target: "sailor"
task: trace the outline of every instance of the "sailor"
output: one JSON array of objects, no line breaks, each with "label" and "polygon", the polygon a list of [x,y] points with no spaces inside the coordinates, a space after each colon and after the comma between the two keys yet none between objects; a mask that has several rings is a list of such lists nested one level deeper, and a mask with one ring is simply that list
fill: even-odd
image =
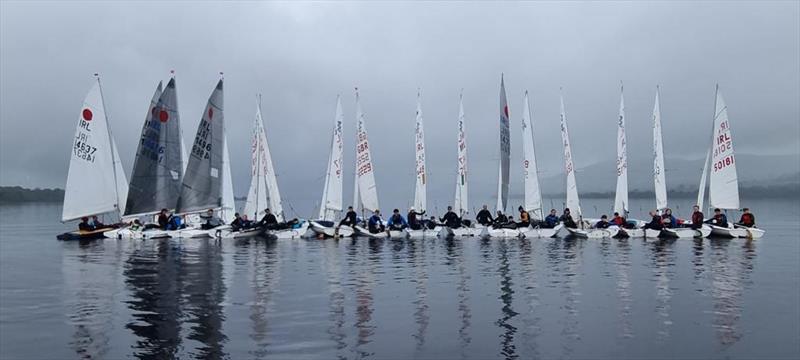
[{"label": "sailor", "polygon": [[424,220],[425,224],[425,228],[426,227],[431,230],[433,230],[438,224],[435,216],[431,216],[429,220]]},{"label": "sailor", "polygon": [[411,207],[407,215],[407,220],[409,228],[413,230],[417,230],[422,229],[423,225],[421,219],[416,216],[421,216],[425,214],[425,211],[420,212],[416,212],[415,208]]},{"label": "sailor", "polygon": [[95,229],[89,223],[89,218],[87,217],[83,217],[82,216],[81,221],[78,225],[78,229],[81,231],[91,231]]},{"label": "sailor", "polygon": [[237,212],[234,219],[230,224],[233,231],[238,231],[244,228],[244,221],[239,213]]},{"label": "sailor", "polygon": [[273,229],[277,227],[278,223],[277,219],[275,215],[270,212],[272,211],[268,208],[264,210],[265,215],[262,218],[257,224],[257,226],[263,226],[268,229]]},{"label": "sailor", "polygon": [[387,224],[388,230],[401,230],[405,229],[408,225],[406,221],[402,216],[399,211],[399,209],[394,209],[392,215],[389,219]]},{"label": "sailor", "polygon": [[750,227],[754,227],[755,225],[755,219],[754,215],[750,212],[749,208],[743,208],[743,213],[741,216],[740,221],[736,224],[741,226]]},{"label": "sailor", "polygon": [[213,209],[208,209],[204,215],[199,215],[202,219],[206,220],[206,224],[201,224],[201,229],[205,230],[209,230],[222,224],[221,220],[216,216]]},{"label": "sailor", "polygon": [[501,227],[505,225],[509,222],[509,220],[507,216],[503,214],[501,210],[497,210],[496,215],[493,222],[493,226],[497,227]]},{"label": "sailor", "polygon": [[545,226],[548,228],[554,228],[559,222],[559,218],[558,218],[556,209],[551,209],[550,213],[545,219]]},{"label": "sailor", "polygon": [[477,213],[476,217],[476,221],[480,224],[486,226],[487,226],[491,225],[494,221],[490,212],[487,208],[487,205],[483,205],[481,210]]},{"label": "sailor", "polygon": [[520,220],[517,224],[518,227],[529,227],[530,225],[530,218],[529,213],[522,207],[524,206],[520,206],[519,205],[518,210],[520,213]]},{"label": "sailor", "polygon": [[368,224],[368,229],[370,233],[374,234],[382,232],[386,230],[382,219],[380,215],[380,212],[377,208],[369,219]]},{"label": "sailor", "polygon": [[253,223],[251,220],[249,220],[247,215],[245,214],[243,215],[242,216],[242,220],[243,228],[247,229],[252,227]]},{"label": "sailor", "polygon": [[704,222],[717,226],[727,228],[728,226],[727,216],[718,208],[714,208],[714,216],[710,219]]},{"label": "sailor", "polygon": [[340,222],[335,231],[335,236],[338,236],[339,228],[344,225],[352,227],[355,227],[357,224],[357,213],[354,211],[353,206],[348,206],[348,210],[345,216]]},{"label": "sailor", "polygon": [[104,227],[106,226],[101,222],[99,221],[97,216],[93,214],[91,223],[90,225],[96,230]]},{"label": "sailor", "polygon": [[664,214],[662,214],[662,222],[664,227],[667,228],[676,228],[678,225],[677,219],[672,215],[672,213],[671,209],[667,208],[664,210]]},{"label": "sailor", "polygon": [[691,228],[696,230],[701,228],[704,220],[704,214],[700,211],[700,207],[698,205],[694,205],[693,207],[693,211],[691,219]]},{"label": "sailor", "polygon": [[563,223],[565,227],[572,228],[577,228],[577,225],[574,220],[572,216],[569,208],[565,208],[560,218],[559,217],[559,221]]},{"label": "sailor", "polygon": [[601,229],[607,229],[611,224],[608,220],[608,219],[607,215],[603,214],[601,217],[600,221],[599,221],[595,224],[594,228]]},{"label": "sailor", "polygon": [[626,223],[627,225],[627,220],[623,217],[617,212],[614,212],[612,220],[610,221],[611,225],[615,225],[621,228],[625,227]]},{"label": "sailor", "polygon": [[160,212],[158,218],[158,227],[162,230],[166,230],[169,222],[170,215],[167,209],[163,208]]},{"label": "sailor", "polygon": [[655,211],[650,211],[649,214],[651,217],[651,222],[648,223],[644,225],[644,229],[661,230],[663,229],[662,217],[658,215]]},{"label": "sailor", "polygon": [[142,224],[139,219],[134,219],[130,224],[129,226],[130,230],[135,231],[141,230],[143,228]]},{"label": "sailor", "polygon": [[448,206],[447,208],[447,212],[445,214],[440,220],[446,226],[452,228],[456,228],[460,227],[461,222],[457,214],[454,214],[456,213],[452,211],[452,206]]}]

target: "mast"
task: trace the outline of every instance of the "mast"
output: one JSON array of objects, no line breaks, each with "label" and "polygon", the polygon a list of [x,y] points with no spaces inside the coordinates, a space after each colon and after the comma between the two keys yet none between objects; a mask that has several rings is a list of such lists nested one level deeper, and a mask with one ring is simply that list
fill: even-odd
[{"label": "mast", "polygon": [[572,213],[578,215],[582,227],[582,215],[577,188],[577,185],[571,147],[569,137],[563,95],[561,95],[560,98],[561,111],[560,120],[562,142],[564,149],[565,171],[567,188],[566,201],[566,207],[570,208]]}]

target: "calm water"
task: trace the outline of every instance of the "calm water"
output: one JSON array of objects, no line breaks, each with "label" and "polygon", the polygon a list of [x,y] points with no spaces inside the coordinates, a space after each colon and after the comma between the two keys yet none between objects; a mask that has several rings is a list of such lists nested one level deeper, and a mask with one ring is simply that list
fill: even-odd
[{"label": "calm water", "polygon": [[645,241],[641,240],[426,240],[422,241],[356,240],[221,241],[205,240],[124,241],[108,239],[84,243],[55,241],[55,235],[71,226],[59,224],[60,206],[48,205],[0,207],[0,358],[292,358],[623,358],[797,358],[800,354],[800,205],[795,201],[749,203],[768,232],[762,240]]}]

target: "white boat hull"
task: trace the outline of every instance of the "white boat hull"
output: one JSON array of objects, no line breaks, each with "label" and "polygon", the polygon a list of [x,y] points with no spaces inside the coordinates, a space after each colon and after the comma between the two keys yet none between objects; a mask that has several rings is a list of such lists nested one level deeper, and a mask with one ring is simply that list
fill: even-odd
[{"label": "white boat hull", "polygon": [[132,230],[128,227],[111,230],[103,233],[106,237],[110,238],[119,239],[156,239],[169,238],[170,236],[168,231],[158,229],[138,230]]},{"label": "white boat hull", "polygon": [[440,233],[443,227],[437,226],[432,229],[425,228],[417,230],[405,229],[408,238],[416,239],[429,238],[437,237]]},{"label": "white boat hull", "polygon": [[590,238],[607,238],[614,237],[619,231],[619,229],[615,227],[611,227],[606,229],[586,229],[566,228],[568,232],[572,235],[577,237]]},{"label": "white boat hull", "polygon": [[736,226],[737,230],[738,229],[744,230],[746,234],[744,237],[753,239],[757,239],[761,238],[765,234],[765,230],[759,228],[751,227],[740,226]]},{"label": "white boat hull", "polygon": [[678,238],[690,238],[701,237],[701,231],[689,228],[669,228],[662,230],[663,237]]},{"label": "white boat hull", "polygon": [[482,237],[497,238],[517,238],[521,236],[521,232],[517,229],[499,228],[490,227],[486,227],[482,230],[481,235]]},{"label": "white boat hull", "polygon": [[305,235],[309,228],[309,222],[303,221],[301,225],[297,228],[292,229],[272,230],[268,230],[267,233],[269,236],[273,236],[279,239],[299,239]]},{"label": "white boat hull", "polygon": [[480,236],[483,230],[483,227],[472,228],[464,226],[457,228],[452,228],[445,226],[439,226],[435,227],[440,229],[437,235],[444,238],[454,236],[452,237],[465,236],[473,236],[478,235]]},{"label": "white boat hull", "polygon": [[355,231],[354,235],[356,236],[360,236],[372,238],[384,238],[388,237],[386,232],[371,233],[365,228],[361,226],[355,226]]},{"label": "white boat hull", "polygon": [[526,238],[551,238],[556,236],[563,226],[562,224],[558,224],[553,228],[534,228],[528,227],[530,228],[521,229],[521,234]]},{"label": "white boat hull", "polygon": [[716,236],[732,238],[747,237],[747,230],[739,228],[726,227],[722,227],[714,225],[709,225],[711,228],[711,235]]},{"label": "white boat hull", "polygon": [[[334,237],[336,234],[336,226],[330,226],[332,227],[325,226],[315,221],[311,221],[310,224],[311,229],[318,235],[322,235],[326,237]],[[338,237],[348,237],[352,236],[354,232],[352,227],[348,226],[342,226],[339,228]]]}]

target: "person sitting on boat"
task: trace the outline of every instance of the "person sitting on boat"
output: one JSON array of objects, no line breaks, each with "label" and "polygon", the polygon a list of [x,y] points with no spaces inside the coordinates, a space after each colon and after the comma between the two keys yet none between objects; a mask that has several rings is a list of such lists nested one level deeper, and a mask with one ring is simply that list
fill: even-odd
[{"label": "person sitting on boat", "polygon": [[476,217],[476,221],[480,224],[484,226],[488,226],[495,222],[494,221],[490,212],[487,208],[487,205],[483,205],[481,210],[477,213]]},{"label": "person sitting on boat", "polygon": [[239,213],[237,212],[234,219],[231,223],[230,225],[233,231],[238,231],[244,228],[244,221]]},{"label": "person sitting on boat", "polygon": [[182,222],[182,218],[179,216],[171,213],[167,220],[166,230],[176,230],[180,229],[185,228],[184,224]]},{"label": "person sitting on boat", "polygon": [[383,221],[380,215],[380,211],[376,209],[373,214],[369,219],[368,224],[368,231],[373,234],[384,232],[386,229]]},{"label": "person sitting on boat", "polygon": [[419,220],[423,218],[417,218],[425,214],[424,210],[421,212],[417,212],[414,207],[411,207],[407,215],[407,219],[408,227],[414,230],[418,230],[422,229],[423,225],[421,220]]},{"label": "person sitting on boat", "polygon": [[440,220],[446,226],[452,228],[459,228],[460,226],[460,219],[456,213],[452,211],[452,206],[448,206],[447,208],[447,212],[445,214]]},{"label": "person sitting on boat", "polygon": [[608,220],[608,219],[607,215],[603,214],[600,219],[594,226],[594,228],[601,229],[608,229],[611,224]]},{"label": "person sitting on boat", "polygon": [[341,220],[335,230],[334,235],[338,236],[340,226],[346,226],[355,227],[357,224],[357,214],[352,206],[348,206],[348,208],[344,218]]},{"label": "person sitting on boat", "polygon": [[206,221],[204,224],[201,224],[201,229],[205,230],[209,230],[221,225],[222,221],[216,216],[213,209],[208,209],[205,214],[201,214],[200,217]]},{"label": "person sitting on boat", "polygon": [[253,223],[248,217],[245,213],[243,216],[242,214],[242,220],[243,228],[247,229],[252,227]]},{"label": "person sitting on boat", "polygon": [[160,212],[157,219],[158,223],[158,227],[162,230],[166,230],[169,222],[170,215],[167,209],[163,208]]},{"label": "person sitting on boat", "polygon": [[665,229],[666,228],[677,228],[678,226],[678,222],[676,217],[672,215],[672,210],[668,208],[667,207],[662,215],[662,223]]},{"label": "person sitting on boat", "polygon": [[89,223],[89,218],[87,217],[83,217],[82,216],[81,221],[78,225],[78,229],[81,231],[92,231],[94,230],[93,226]]},{"label": "person sitting on boat", "polygon": [[570,228],[577,228],[577,225],[572,216],[569,208],[565,208],[563,212],[563,213],[559,219],[559,221],[563,223],[565,227]]},{"label": "person sitting on boat", "polygon": [[279,225],[277,219],[275,215],[270,212],[272,211],[268,208],[264,210],[265,215],[262,218],[257,224],[256,226],[262,226],[266,228],[267,229],[274,229]]},{"label": "person sitting on boat", "polygon": [[557,214],[557,210],[555,209],[551,209],[549,215],[545,218],[544,222],[544,226],[547,228],[553,228],[558,225],[559,221],[559,218]]},{"label": "person sitting on boat", "polygon": [[517,226],[521,228],[525,228],[530,226],[530,216],[528,212],[522,207],[524,206],[520,206],[519,205],[518,210],[520,213],[520,220],[517,224]]},{"label": "person sitting on boat", "polygon": [[714,216],[710,219],[704,222],[706,223],[721,227],[727,228],[728,226],[727,216],[718,208],[714,208]]},{"label": "person sitting on boat", "polygon": [[429,220],[423,220],[424,224],[424,226],[430,230],[432,230],[437,226],[439,225],[435,216],[431,216]]},{"label": "person sitting on boat", "polygon": [[99,221],[97,216],[93,214],[92,219],[92,220],[90,224],[95,230],[98,229],[106,227],[106,225]]},{"label": "person sitting on boat", "polygon": [[399,209],[394,209],[392,215],[387,222],[387,226],[389,230],[401,230],[405,229],[408,225],[406,221],[402,216],[399,211]]},{"label": "person sitting on boat", "polygon": [[690,227],[696,230],[701,228],[703,224],[704,220],[704,214],[700,211],[700,207],[698,205],[694,205],[693,207],[693,211],[691,219],[691,223]]},{"label": "person sitting on boat", "polygon": [[129,225],[129,229],[133,231],[137,231],[143,229],[143,226],[139,219],[134,219]]},{"label": "person sitting on boat", "polygon": [[664,226],[663,225],[662,217],[658,215],[656,211],[650,211],[649,214],[651,217],[651,222],[648,223],[644,225],[644,229],[661,230],[662,230]]},{"label": "person sitting on boat", "polygon": [[615,225],[621,228],[625,227],[626,223],[627,225],[627,220],[623,217],[617,212],[614,212],[613,217],[610,221],[611,225]]},{"label": "person sitting on boat", "polygon": [[754,215],[750,212],[749,208],[743,208],[743,213],[741,216],[740,221],[736,224],[738,225],[748,227],[754,227],[755,225],[755,219]]}]

